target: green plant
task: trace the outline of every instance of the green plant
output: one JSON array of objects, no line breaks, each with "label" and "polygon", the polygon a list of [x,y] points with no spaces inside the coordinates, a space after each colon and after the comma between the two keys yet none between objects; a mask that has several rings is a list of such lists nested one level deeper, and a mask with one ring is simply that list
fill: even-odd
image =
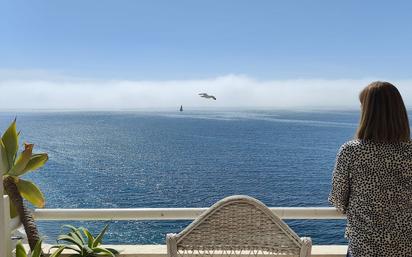
[{"label": "green plant", "polygon": [[[41,257],[42,255],[41,246],[42,242],[43,241],[39,240],[38,241],[35,246],[35,247],[32,251],[31,255],[28,255],[25,250],[20,240],[19,242],[18,242],[16,246],[16,257],[29,257],[27,256],[34,257]],[[64,249],[65,248],[59,248],[53,253],[48,257],[59,257]]]},{"label": "green plant", "polygon": [[14,120],[2,136],[0,140],[0,173],[3,177],[3,184],[6,194],[8,194],[10,198],[11,216],[14,217],[18,215],[25,229],[30,247],[33,250],[40,238],[38,230],[30,211],[24,204],[23,199],[24,198],[35,206],[40,208],[44,207],[45,202],[43,194],[37,186],[32,181],[24,180],[20,177],[28,172],[36,170],[43,166],[48,161],[48,155],[45,153],[33,154],[33,144],[24,143],[24,150],[17,156],[19,141],[18,143],[19,134],[16,129],[16,120]]},{"label": "green plant", "polygon": [[61,249],[59,248],[69,249],[77,252],[69,257],[90,257],[107,256],[114,257],[120,253],[114,249],[109,248],[105,248],[101,246],[102,240],[108,228],[108,225],[106,225],[96,238],[93,236],[87,228],[81,227],[77,228],[70,225],[64,225],[63,227],[69,228],[71,230],[66,234],[60,235],[57,240],[58,242],[63,241],[69,244],[59,244],[52,247]]}]

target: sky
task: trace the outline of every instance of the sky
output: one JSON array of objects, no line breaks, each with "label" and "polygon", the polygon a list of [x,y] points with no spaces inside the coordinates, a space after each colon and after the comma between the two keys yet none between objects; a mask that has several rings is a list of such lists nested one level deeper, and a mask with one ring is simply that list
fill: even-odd
[{"label": "sky", "polygon": [[[375,80],[388,80],[398,85],[406,103],[412,106],[412,78],[411,74],[412,46],[412,1],[361,1],[299,0],[280,1],[210,0],[206,1],[114,0],[27,1],[15,0],[0,0],[0,109],[58,108],[107,109],[138,108],[168,108],[182,105],[197,107],[277,107],[281,108],[304,107],[358,107],[357,96],[362,87]],[[201,91],[216,95],[217,101],[202,99],[197,96]]]}]

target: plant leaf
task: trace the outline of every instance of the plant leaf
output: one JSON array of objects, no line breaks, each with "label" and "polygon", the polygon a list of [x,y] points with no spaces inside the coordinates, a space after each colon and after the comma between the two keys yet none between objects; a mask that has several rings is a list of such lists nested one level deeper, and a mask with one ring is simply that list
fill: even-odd
[{"label": "plant leaf", "polygon": [[87,256],[91,255],[91,253],[92,255],[94,251],[89,247],[85,245],[84,244],[83,249],[84,253],[88,255]]},{"label": "plant leaf", "polygon": [[98,246],[101,242],[103,238],[103,237],[106,232],[108,228],[108,226],[107,224],[104,228],[96,238],[93,243],[93,247],[94,247]]},{"label": "plant leaf", "polygon": [[43,195],[39,188],[33,183],[32,182],[21,179],[19,179],[16,184],[21,195],[27,200],[34,205],[39,208],[43,208],[45,204],[44,196]]},{"label": "plant leaf", "polygon": [[16,257],[27,257],[27,255],[21,241],[19,241],[16,246]]},{"label": "plant leaf", "polygon": [[93,252],[98,253],[103,253],[102,257],[103,256],[108,256],[115,257],[115,255],[110,251],[104,248],[99,247],[95,247],[94,249],[93,247]]},{"label": "plant leaf", "polygon": [[68,235],[61,235],[59,236],[58,236],[57,240],[60,241],[66,241],[76,245],[81,249],[82,249],[82,245],[81,242],[79,242],[75,239]]},{"label": "plant leaf", "polygon": [[18,136],[16,128],[16,118],[10,125],[3,135],[2,137],[2,141],[5,147],[8,161],[9,167],[13,165],[18,148]]},{"label": "plant leaf", "polygon": [[81,228],[84,234],[87,236],[88,240],[88,245],[89,247],[93,247],[93,243],[95,239],[92,234],[91,234],[87,228]]},{"label": "plant leaf", "polygon": [[81,235],[81,231],[80,229],[75,227],[71,225],[65,225],[61,226],[64,227],[71,229],[71,231],[76,235],[71,237],[75,237],[79,240],[80,240],[83,245],[86,244],[86,243],[82,234]]},{"label": "plant leaf", "polygon": [[38,240],[36,244],[34,249],[33,250],[31,257],[40,257],[41,252],[41,248],[42,240]]},{"label": "plant leaf", "polygon": [[54,253],[49,256],[51,257],[56,257],[60,256],[62,252],[66,247],[65,246],[61,246],[54,252],[52,252]]},{"label": "plant leaf", "polygon": [[25,173],[23,172],[26,166],[30,160],[31,156],[32,156],[33,144],[26,144],[25,142],[23,152],[19,155],[14,164],[9,171],[8,174],[12,176],[19,176],[23,174]]},{"label": "plant leaf", "polygon": [[6,174],[9,170],[9,165],[7,155],[7,153],[3,142],[0,137],[0,175]]},{"label": "plant leaf", "polygon": [[30,159],[23,171],[23,173],[27,172],[28,171],[32,171],[37,169],[41,167],[48,161],[48,157],[47,153],[40,153],[38,154],[33,154]]},{"label": "plant leaf", "polygon": [[71,225],[67,224],[66,224],[61,227],[63,228],[69,228],[72,232],[73,230],[73,232],[77,230],[77,228]]},{"label": "plant leaf", "polygon": [[118,253],[120,252],[112,248],[104,248],[116,255],[120,254]]},{"label": "plant leaf", "polygon": [[68,235],[70,236],[79,243],[83,246],[85,245],[85,244],[84,240],[80,234],[80,237],[77,233],[77,231],[75,232],[69,232]]},{"label": "plant leaf", "polygon": [[67,249],[75,251],[79,253],[81,253],[81,250],[80,250],[74,246],[70,245],[60,244],[59,245],[55,245],[50,247],[50,249],[57,248],[58,248],[64,247],[64,249]]}]

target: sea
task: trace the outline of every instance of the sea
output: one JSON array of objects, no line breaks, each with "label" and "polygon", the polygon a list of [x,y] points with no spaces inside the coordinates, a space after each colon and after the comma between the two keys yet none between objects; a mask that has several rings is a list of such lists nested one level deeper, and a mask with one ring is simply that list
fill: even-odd
[{"label": "sea", "polygon": [[[331,176],[337,152],[342,144],[353,138],[359,118],[359,112],[349,110],[187,110],[181,112],[173,111],[52,111],[0,112],[0,128],[3,132],[10,122],[17,116],[17,126],[20,133],[20,143],[27,142],[35,144],[34,152],[48,152],[50,161],[40,170],[24,175],[26,179],[32,180],[40,187],[46,198],[46,208],[127,208],[170,207],[207,207],[227,196],[241,194],[254,197],[271,207],[329,207],[327,200],[331,185]],[[40,231],[47,242],[55,244],[57,235],[66,232],[61,226],[65,224],[88,227],[93,233],[97,233],[108,223],[109,229],[103,243],[112,244],[165,244],[165,234],[180,231],[192,221],[37,221]],[[345,244],[344,234],[345,220],[287,220],[288,225],[301,236],[310,236],[315,244]]]}]

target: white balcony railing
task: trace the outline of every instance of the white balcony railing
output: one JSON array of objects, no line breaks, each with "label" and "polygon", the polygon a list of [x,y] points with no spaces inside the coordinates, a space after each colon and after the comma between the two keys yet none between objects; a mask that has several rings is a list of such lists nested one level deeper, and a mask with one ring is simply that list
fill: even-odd
[{"label": "white balcony railing", "polygon": [[[36,220],[147,220],[193,220],[208,208],[126,208],[124,209],[35,209],[34,216]],[[327,219],[345,219],[346,217],[340,213],[335,208],[323,207],[307,208],[299,207],[277,208],[272,207],[271,210],[277,215],[283,219],[308,219],[312,220]],[[7,252],[3,256],[10,256],[10,233],[20,225],[18,218],[10,219],[10,218],[4,220],[8,222],[9,231],[3,231],[2,243],[6,246]],[[3,204],[8,205],[8,200],[5,196]],[[8,213],[4,212],[2,216],[9,217]],[[6,207],[4,211],[9,210]]]},{"label": "white balcony railing", "polygon": [[[34,212],[34,218],[37,220],[147,220],[193,220],[208,208],[125,208],[123,209],[36,209]],[[327,219],[345,219],[346,217],[340,213],[335,208],[323,207],[298,207],[278,208],[272,207],[271,210],[282,219],[308,219],[312,220]],[[21,225],[18,218],[11,219],[9,213],[10,209],[8,196],[3,196],[0,202],[0,256],[12,257],[11,240],[11,233]],[[0,185],[0,195],[3,195],[3,189]],[[0,183],[2,179],[0,175]]]},{"label": "white balcony railing", "polygon": [[[193,220],[206,210],[208,208],[131,208],[117,209],[112,209],[36,209],[34,215],[36,220]],[[346,217],[340,213],[335,208],[323,207],[317,207],[313,208],[307,207],[298,207],[276,208],[270,208],[276,215],[283,219],[345,219]]]}]

